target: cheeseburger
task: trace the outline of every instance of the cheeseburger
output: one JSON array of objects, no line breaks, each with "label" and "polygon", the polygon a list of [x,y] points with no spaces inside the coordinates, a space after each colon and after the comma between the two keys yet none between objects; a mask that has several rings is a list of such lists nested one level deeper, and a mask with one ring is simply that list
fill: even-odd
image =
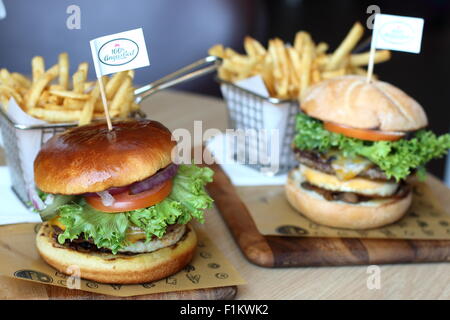
[{"label": "cheeseburger", "polygon": [[286,189],[287,198],[291,205],[314,222],[333,227],[355,229],[363,229],[374,228],[389,224],[399,219],[404,215],[411,203],[412,194],[408,179],[414,172],[424,177],[424,167],[427,162],[434,158],[443,156],[450,147],[450,135],[446,134],[438,137],[433,133],[423,129],[428,124],[426,115],[419,103],[402,91],[389,83],[378,81],[366,82],[366,77],[356,76],[343,76],[324,81],[310,88],[301,100],[301,113],[297,116],[296,125],[297,132],[293,142],[293,148],[300,165],[289,173]]},{"label": "cheeseburger", "polygon": [[33,201],[39,210],[44,222],[37,235],[36,242],[39,253],[46,262],[65,274],[70,266],[79,266],[80,277],[104,283],[142,283],[161,279],[177,272],[189,263],[194,253],[197,241],[195,232],[188,222],[194,218],[202,222],[204,210],[212,205],[212,200],[205,191],[204,185],[212,180],[213,172],[208,168],[202,168],[192,165],[179,165],[172,163],[171,154],[175,144],[168,129],[158,122],[149,120],[114,122],[110,132],[105,123],[97,123],[72,129],[54,137],[45,144],[35,159],[34,166],[35,181],[39,197],[34,197]]}]

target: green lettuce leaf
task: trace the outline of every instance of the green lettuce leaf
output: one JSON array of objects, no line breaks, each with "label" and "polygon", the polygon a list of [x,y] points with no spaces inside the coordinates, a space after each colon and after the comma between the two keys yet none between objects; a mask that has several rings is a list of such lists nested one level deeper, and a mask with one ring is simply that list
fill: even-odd
[{"label": "green lettuce leaf", "polygon": [[211,207],[213,201],[206,192],[204,185],[212,181],[213,171],[208,168],[201,168],[194,165],[180,165],[177,174],[174,178],[172,193],[161,202],[151,207],[127,212],[110,214],[98,211],[89,206],[83,199],[79,203],[63,205],[59,209],[59,221],[65,225],[66,229],[58,238],[59,243],[78,238],[82,235],[93,240],[97,247],[110,249],[114,254],[127,244],[125,239],[128,227],[134,225],[144,230],[149,241],[155,236],[160,238],[165,234],[167,226],[176,223],[185,224],[194,218],[204,223],[204,210]]},{"label": "green lettuce leaf", "polygon": [[388,178],[394,178],[398,181],[404,179],[411,173],[413,169],[419,169],[423,174],[423,168],[430,160],[444,156],[450,148],[450,134],[445,134],[438,137],[432,131],[421,130],[415,133],[411,139],[403,139],[396,141],[366,141],[348,137],[341,134],[331,132],[324,129],[321,121],[312,118],[304,114],[298,114],[296,121],[296,127],[297,133],[292,144],[298,148],[304,150],[316,150],[321,152],[325,152],[331,149],[339,149],[347,158],[356,155],[365,157],[377,165],[385,173]]},{"label": "green lettuce leaf", "polygon": [[124,242],[129,224],[128,218],[125,213],[120,213],[114,214],[101,212],[96,210],[91,207],[82,199],[79,204],[70,204],[64,205],[59,208],[60,214],[59,221],[66,226],[65,232],[58,236],[58,240],[62,245],[67,239],[72,240],[78,238],[82,233],[85,239],[92,239],[97,247],[110,249],[115,254],[122,246]]}]

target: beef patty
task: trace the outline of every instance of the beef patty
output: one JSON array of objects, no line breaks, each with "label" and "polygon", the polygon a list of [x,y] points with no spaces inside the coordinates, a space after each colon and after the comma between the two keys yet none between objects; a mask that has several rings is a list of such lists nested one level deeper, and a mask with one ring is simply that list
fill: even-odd
[{"label": "beef patty", "polygon": [[[319,152],[315,151],[311,151],[301,150],[297,148],[294,148],[294,152],[296,156],[298,161],[302,164],[307,166],[313,169],[321,171],[328,174],[336,175],[336,173],[332,166],[333,157],[327,157],[323,154]],[[388,179],[385,173],[377,166],[375,165],[360,172],[357,176],[363,178],[374,180],[388,181],[392,181],[392,179]]]}]

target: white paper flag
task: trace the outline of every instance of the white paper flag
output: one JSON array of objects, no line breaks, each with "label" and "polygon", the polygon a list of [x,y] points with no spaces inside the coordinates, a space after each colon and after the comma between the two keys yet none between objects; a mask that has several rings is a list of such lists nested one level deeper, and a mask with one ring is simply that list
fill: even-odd
[{"label": "white paper flag", "polygon": [[372,41],[372,46],[377,49],[383,49],[408,52],[413,53],[420,53],[424,19],[420,18],[383,14],[376,14],[375,17],[374,27]]},{"label": "white paper flag", "polygon": [[132,30],[111,35],[101,37],[90,41],[91,50],[92,54],[97,78],[100,78],[101,76],[126,70],[134,69],[150,65],[143,33],[142,28]]}]

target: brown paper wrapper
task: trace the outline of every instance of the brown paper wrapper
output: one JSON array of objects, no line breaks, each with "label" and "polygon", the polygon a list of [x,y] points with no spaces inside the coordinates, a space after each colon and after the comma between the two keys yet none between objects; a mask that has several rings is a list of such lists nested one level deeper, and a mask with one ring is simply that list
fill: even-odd
[{"label": "brown paper wrapper", "polygon": [[[198,248],[192,261],[180,272],[165,279],[150,283],[131,285],[120,285],[104,284],[82,279],[79,282],[79,289],[96,293],[123,297],[175,291],[180,291],[239,285],[245,284],[245,282],[232,265],[226,259],[203,231],[196,229],[198,240]],[[57,271],[43,261],[40,257],[35,246],[35,238],[39,225],[28,223],[0,227],[0,274],[5,276],[62,287],[74,287],[77,281]]]},{"label": "brown paper wrapper", "polygon": [[332,237],[365,238],[408,239],[450,240],[450,213],[438,201],[429,185],[425,182],[413,181],[413,202],[406,215],[400,220],[393,224],[379,228],[367,230],[353,230],[332,228],[317,224],[305,217],[292,208],[285,197],[284,186],[238,187],[237,191],[241,198],[248,208],[253,219],[260,233],[264,235],[276,235],[310,237]]}]

